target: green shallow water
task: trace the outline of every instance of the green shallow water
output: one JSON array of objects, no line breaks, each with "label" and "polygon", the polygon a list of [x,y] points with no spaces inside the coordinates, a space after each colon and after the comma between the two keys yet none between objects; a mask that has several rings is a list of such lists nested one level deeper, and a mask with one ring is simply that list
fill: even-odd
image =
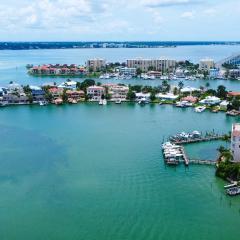
[{"label": "green shallow water", "polygon": [[[45,107],[31,106],[0,108],[0,157],[0,239],[51,239],[117,240],[154,239],[168,240],[183,239],[213,239],[232,240],[239,239],[240,229],[240,197],[232,198],[225,196],[223,188],[224,182],[214,176],[214,167],[204,166],[190,166],[187,170],[183,165],[176,168],[164,166],[160,145],[163,138],[176,132],[197,130],[208,131],[214,129],[219,132],[228,132],[233,122],[240,119],[228,117],[221,113],[213,114],[206,111],[200,114],[194,113],[193,109],[178,109],[170,106],[148,105],[143,107],[134,104],[110,105],[103,107],[96,104],[81,104],[69,106],[49,106]],[[186,147],[190,156],[208,159],[217,157],[216,149],[222,142],[211,142]]]}]

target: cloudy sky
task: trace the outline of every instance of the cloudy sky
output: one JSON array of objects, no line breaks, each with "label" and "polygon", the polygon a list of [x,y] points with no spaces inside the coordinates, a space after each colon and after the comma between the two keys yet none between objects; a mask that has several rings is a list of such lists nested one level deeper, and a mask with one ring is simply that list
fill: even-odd
[{"label": "cloudy sky", "polygon": [[78,41],[135,40],[240,40],[240,0],[6,0],[0,0],[0,41],[73,41]]}]

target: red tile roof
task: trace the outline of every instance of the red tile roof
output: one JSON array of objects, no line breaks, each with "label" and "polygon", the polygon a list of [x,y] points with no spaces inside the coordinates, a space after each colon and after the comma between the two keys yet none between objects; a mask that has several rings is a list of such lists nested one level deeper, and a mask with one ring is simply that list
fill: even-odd
[{"label": "red tile roof", "polygon": [[240,96],[240,92],[228,92],[228,96]]}]

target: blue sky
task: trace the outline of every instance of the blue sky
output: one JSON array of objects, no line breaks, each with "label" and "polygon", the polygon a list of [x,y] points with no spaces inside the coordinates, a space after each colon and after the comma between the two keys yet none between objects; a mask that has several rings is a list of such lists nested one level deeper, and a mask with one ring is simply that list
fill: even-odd
[{"label": "blue sky", "polygon": [[7,0],[0,0],[0,41],[86,41],[143,40],[149,41],[154,40],[164,41],[179,40],[204,40],[208,41],[213,40],[240,40],[239,21],[240,23],[240,0]]}]

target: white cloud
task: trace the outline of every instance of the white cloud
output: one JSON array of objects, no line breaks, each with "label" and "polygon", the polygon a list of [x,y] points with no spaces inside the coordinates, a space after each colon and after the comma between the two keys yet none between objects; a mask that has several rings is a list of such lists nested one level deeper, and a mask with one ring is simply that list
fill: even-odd
[{"label": "white cloud", "polygon": [[203,13],[208,16],[215,16],[217,12],[217,10],[213,8],[211,8],[204,10]]},{"label": "white cloud", "polygon": [[183,18],[192,19],[195,17],[195,12],[193,11],[188,11],[181,14],[182,19]]},{"label": "white cloud", "polygon": [[9,26],[13,27],[16,25],[19,27],[23,27],[51,28],[67,26],[70,27],[75,24],[80,23],[86,21],[94,21],[96,16],[104,12],[105,6],[103,1],[99,3],[99,1],[91,0],[54,0],[56,1],[48,0],[43,0],[39,1],[33,0],[31,3],[22,5],[20,8],[14,7],[15,6],[0,5],[0,26],[8,28]]},{"label": "white cloud", "polygon": [[202,2],[203,1],[191,0],[142,0],[141,3],[149,7],[167,7],[181,5],[187,5],[198,4]]}]

